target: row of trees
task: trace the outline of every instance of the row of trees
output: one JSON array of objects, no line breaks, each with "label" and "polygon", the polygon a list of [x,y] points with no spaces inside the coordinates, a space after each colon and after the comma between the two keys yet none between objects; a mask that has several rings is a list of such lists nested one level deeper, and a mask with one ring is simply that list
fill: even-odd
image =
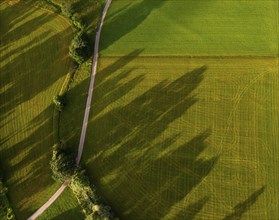
[{"label": "row of trees", "polygon": [[85,214],[87,220],[108,220],[113,219],[113,214],[110,207],[104,204],[102,200],[98,195],[96,191],[96,187],[90,183],[89,179],[84,169],[75,165],[74,155],[69,152],[70,151],[63,150],[56,148],[53,152],[52,160],[51,160],[50,164],[53,174],[54,179],[62,182],[66,181],[70,181],[69,187],[70,187],[77,199]]},{"label": "row of trees", "polygon": [[[66,180],[70,182],[69,186],[73,192],[84,212],[87,220],[107,220],[114,219],[114,217],[110,207],[105,204],[97,193],[94,185],[90,183],[89,179],[84,169],[75,165],[75,156],[71,152],[66,150],[58,143],[53,149],[52,159],[50,163],[50,166],[53,173],[53,178],[58,181],[63,182]],[[91,56],[91,49],[88,37],[85,30],[85,26],[74,11],[70,2],[59,4],[56,3],[51,0],[45,0],[49,5],[55,9],[55,11],[60,13],[70,21],[75,32],[74,38],[73,38],[69,47],[69,54],[75,62],[79,65],[86,61]],[[66,94],[53,96],[53,102],[56,109],[60,112],[66,107]]]},{"label": "row of trees", "polygon": [[70,45],[69,50],[69,54],[72,58],[73,60],[79,64],[83,63],[84,62],[90,57],[91,53],[91,49],[88,36],[85,30],[85,26],[79,17],[77,13],[74,12],[72,5],[70,2],[65,2],[60,5],[58,5],[61,9],[61,14],[69,20],[73,27],[75,32],[75,35]]},{"label": "row of trees", "polygon": [[71,1],[66,1],[62,3],[59,3],[52,0],[45,0],[46,4],[46,7],[64,16],[71,24],[74,31],[74,36],[69,47],[69,54],[74,61],[79,65],[86,61],[91,55],[91,48],[88,36],[85,29],[86,27],[78,15],[73,9]]}]

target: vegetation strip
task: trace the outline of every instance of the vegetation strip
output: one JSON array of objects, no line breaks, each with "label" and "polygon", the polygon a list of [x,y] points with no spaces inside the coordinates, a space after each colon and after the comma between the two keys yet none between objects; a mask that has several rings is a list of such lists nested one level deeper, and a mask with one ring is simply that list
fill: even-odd
[{"label": "vegetation strip", "polygon": [[1,170],[0,173],[0,218],[2,219],[11,220],[16,219],[13,211],[10,205],[7,195],[8,188],[4,185],[3,180],[1,174]]},{"label": "vegetation strip", "polygon": [[16,216],[21,219],[26,219],[39,207],[45,202],[47,197],[52,194],[58,185],[51,178],[51,171],[48,165],[51,158],[51,146],[56,142],[53,134],[52,115],[53,109],[51,98],[60,90],[64,77],[71,67],[72,62],[68,55],[68,46],[71,42],[72,34],[69,22],[63,17],[43,8],[35,7],[38,1],[4,1],[1,5],[1,41],[2,48],[0,66],[0,105],[1,110],[0,123],[0,160],[6,187],[9,189],[7,194]]},{"label": "vegetation strip", "polygon": [[[50,162],[53,173],[53,176],[56,180],[64,182],[62,186],[58,190],[46,203],[29,218],[29,220],[35,219],[39,216],[58,198],[68,185],[69,185],[75,195],[85,214],[87,219],[113,219],[113,214],[110,207],[104,204],[99,196],[97,195],[95,187],[90,184],[89,178],[85,175],[85,171],[78,167],[81,158],[89,114],[95,78],[97,67],[99,42],[102,25],[108,9],[111,3],[111,0],[107,0],[105,7],[102,14],[101,19],[98,25],[96,36],[93,59],[92,70],[88,96],[86,107],[81,139],[78,151],[78,155],[74,166],[71,153],[70,153],[63,150],[60,144],[59,125],[57,131],[57,143],[54,147],[52,161]],[[84,51],[88,49],[88,44],[82,42],[85,42],[86,36],[83,31],[83,27],[80,21],[74,22],[78,19],[73,20],[72,13],[66,10],[62,10],[66,7],[61,7],[62,14],[70,19],[79,32],[73,40],[70,49],[70,55],[79,65],[85,61],[89,53]],[[59,120],[59,116],[66,104],[65,96],[68,88],[68,84],[66,89],[61,94],[62,88],[59,94],[54,97],[53,99],[58,115],[57,119]],[[59,6],[52,2],[56,9]],[[74,76],[71,73],[71,78]],[[52,1],[46,1],[49,3]]]}]

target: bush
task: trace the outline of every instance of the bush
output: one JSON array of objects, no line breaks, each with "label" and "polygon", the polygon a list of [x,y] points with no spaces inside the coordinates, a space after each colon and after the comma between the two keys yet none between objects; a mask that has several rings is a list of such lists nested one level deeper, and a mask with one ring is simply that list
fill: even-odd
[{"label": "bush", "polygon": [[80,31],[73,39],[69,48],[69,53],[72,58],[79,64],[80,64],[86,61],[90,56],[90,46],[87,35],[82,31]]},{"label": "bush", "polygon": [[72,7],[71,3],[67,3],[69,2],[65,3],[65,2],[60,6],[61,8],[62,15],[69,19],[71,19],[72,16],[74,12]]},{"label": "bush", "polygon": [[53,97],[53,103],[55,104],[55,108],[59,111],[62,111],[66,105],[66,97],[65,95],[61,96],[62,95],[57,95]]},{"label": "bush", "polygon": [[91,219],[98,220],[96,219],[104,220],[108,219],[106,220],[112,219],[112,215],[111,208],[108,206],[104,205],[101,201],[100,197],[97,195],[95,186],[91,185],[90,184],[89,178],[86,176],[85,171],[80,168],[77,168],[74,173],[71,179],[70,185],[69,185],[79,202],[86,216],[86,219]]},{"label": "bush", "polygon": [[53,178],[62,182],[63,182],[66,180],[70,179],[74,172],[75,167],[75,163],[74,156],[68,152],[60,150],[54,150],[53,153],[52,159],[50,163],[51,169],[53,173]]},{"label": "bush", "polygon": [[85,28],[85,26],[79,18],[77,14],[73,14],[71,18],[72,23],[75,27],[81,31],[83,31]]}]

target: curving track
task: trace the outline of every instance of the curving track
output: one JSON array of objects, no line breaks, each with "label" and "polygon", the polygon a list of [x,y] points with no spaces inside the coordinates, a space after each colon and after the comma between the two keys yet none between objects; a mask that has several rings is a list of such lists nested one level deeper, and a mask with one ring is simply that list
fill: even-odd
[{"label": "curving track", "polygon": [[[85,111],[80,140],[78,150],[78,154],[76,160],[76,164],[77,166],[80,162],[83,150],[86,133],[87,129],[88,121],[90,110],[91,105],[95,79],[97,68],[98,59],[99,45],[100,38],[102,26],[106,15],[109,8],[112,0],[107,0],[106,3],[104,10],[103,10],[101,18],[97,28],[95,43],[94,50],[92,67],[90,83],[88,94]],[[68,181],[65,181],[62,185],[47,202],[36,211],[33,215],[28,218],[28,220],[34,220],[38,217],[56,200],[62,193],[68,185]]]},{"label": "curving track", "polygon": [[101,32],[102,26],[109,7],[111,3],[112,0],[107,0],[105,7],[102,14],[101,19],[98,26],[96,35],[94,51],[92,68],[91,75],[90,85],[89,88],[87,100],[84,117],[83,123],[80,140],[79,144],[78,153],[76,160],[76,161],[77,166],[80,162],[83,150],[84,144],[87,128],[89,115],[91,106],[93,90],[94,88],[94,83],[96,74],[98,59],[99,43]]}]

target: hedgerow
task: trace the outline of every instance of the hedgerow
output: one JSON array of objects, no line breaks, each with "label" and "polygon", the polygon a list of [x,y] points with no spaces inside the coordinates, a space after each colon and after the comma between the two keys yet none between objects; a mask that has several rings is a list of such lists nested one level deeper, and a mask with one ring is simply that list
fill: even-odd
[{"label": "hedgerow", "polygon": [[12,209],[9,203],[8,197],[7,196],[8,188],[4,185],[2,176],[1,175],[1,170],[0,172],[0,219],[7,220],[14,220],[16,219]]},{"label": "hedgerow", "polygon": [[[89,179],[84,169],[79,166],[76,166],[73,154],[61,146],[60,140],[58,140],[59,143],[54,146],[53,151],[52,159],[50,162],[50,166],[55,180],[62,182],[69,181],[69,186],[77,199],[85,215],[87,220],[107,220],[114,219],[113,213],[110,207],[103,202],[101,198],[97,193],[96,187],[90,183]],[[91,50],[88,36],[85,31],[85,26],[74,11],[72,7],[71,3],[65,3],[59,4],[55,3],[51,0],[44,0],[54,7],[71,23],[74,30],[74,36],[69,47],[69,54],[76,63],[80,65],[86,61],[90,56],[90,52]],[[62,95],[56,95],[53,99],[56,108],[60,113],[66,105],[65,93]]]},{"label": "hedgerow", "polygon": [[113,219],[113,214],[110,207],[106,205],[102,202],[101,197],[97,193],[96,187],[92,183],[91,185],[89,179],[86,174],[85,170],[75,165],[74,157],[69,151],[63,150],[56,146],[53,151],[53,155],[50,164],[53,174],[54,179],[60,181],[60,182],[69,181],[69,186],[73,192],[79,203],[87,219],[98,220],[96,219],[105,220]]}]

